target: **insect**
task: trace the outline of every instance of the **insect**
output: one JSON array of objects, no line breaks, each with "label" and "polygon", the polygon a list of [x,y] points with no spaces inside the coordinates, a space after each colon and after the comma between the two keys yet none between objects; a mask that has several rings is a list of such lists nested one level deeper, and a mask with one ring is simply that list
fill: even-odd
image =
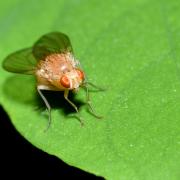
[{"label": "insect", "polygon": [[[98,118],[101,118],[95,114],[93,109],[91,105],[91,102],[89,98],[89,94],[88,85],[98,88],[98,87],[91,83],[87,82],[85,74],[80,65],[79,61],[75,59],[72,48],[71,43],[67,35],[59,32],[53,32],[44,35],[39,39],[35,43],[32,48],[27,48],[16,52],[11,54],[4,59],[3,64],[3,68],[8,71],[11,72],[25,74],[35,75],[37,80],[37,90],[39,94],[43,100],[46,106],[49,113],[49,120],[48,127],[50,126],[51,120],[51,107],[46,98],[43,94],[41,90],[58,91],[64,91],[64,97],[75,110],[78,114],[79,111],[77,107],[68,97],[69,91],[78,91],[79,87],[82,87],[86,89],[86,103],[88,106],[91,113]],[[82,123],[80,116],[79,119]]]}]

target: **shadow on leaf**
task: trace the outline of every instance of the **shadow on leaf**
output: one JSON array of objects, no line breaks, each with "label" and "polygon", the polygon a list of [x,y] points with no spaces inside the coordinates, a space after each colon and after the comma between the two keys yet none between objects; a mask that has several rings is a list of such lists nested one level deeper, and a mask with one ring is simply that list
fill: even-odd
[{"label": "shadow on leaf", "polygon": [[[9,99],[13,102],[16,102],[25,104],[29,106],[33,106],[35,110],[42,111],[40,112],[45,111],[46,107],[43,101],[39,95],[36,89],[36,85],[35,78],[32,76],[25,76],[17,74],[6,79],[5,83],[3,85],[3,92],[7,97]],[[42,91],[44,95],[48,101],[52,109],[62,109],[65,116],[66,115],[67,115],[75,112],[74,108],[64,99],[63,91],[49,91],[46,90]],[[75,94],[71,92],[69,94],[69,99],[76,104],[77,107],[79,108],[84,105],[86,104],[81,101],[75,99]]]}]

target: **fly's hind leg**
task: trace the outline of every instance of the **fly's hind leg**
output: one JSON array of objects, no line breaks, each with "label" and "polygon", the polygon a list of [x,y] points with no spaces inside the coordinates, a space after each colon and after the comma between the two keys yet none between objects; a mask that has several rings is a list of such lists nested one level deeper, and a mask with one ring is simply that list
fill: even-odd
[{"label": "fly's hind leg", "polygon": [[48,125],[46,129],[44,130],[47,131],[48,130],[51,124],[51,107],[47,100],[41,91],[41,88],[37,86],[37,90],[39,94],[43,100],[45,104],[48,111],[49,117],[48,121]]},{"label": "fly's hind leg", "polygon": [[76,115],[74,116],[78,119],[82,126],[83,126],[83,122],[81,117],[79,116],[79,112],[77,107],[71,100],[70,101],[68,97],[69,91],[70,90],[65,90],[64,93],[64,97],[68,102],[75,110],[78,114],[76,117]]}]

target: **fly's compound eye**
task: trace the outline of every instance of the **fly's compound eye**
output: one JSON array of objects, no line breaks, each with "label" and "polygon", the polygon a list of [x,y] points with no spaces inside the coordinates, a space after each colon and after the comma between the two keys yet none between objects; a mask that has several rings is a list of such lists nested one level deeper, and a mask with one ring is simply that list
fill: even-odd
[{"label": "fly's compound eye", "polygon": [[61,85],[66,88],[70,88],[70,82],[67,76],[65,75],[63,75],[60,80]]},{"label": "fly's compound eye", "polygon": [[83,71],[79,70],[81,69],[76,69],[76,71],[78,75],[78,76],[82,81],[84,79],[84,75]]}]

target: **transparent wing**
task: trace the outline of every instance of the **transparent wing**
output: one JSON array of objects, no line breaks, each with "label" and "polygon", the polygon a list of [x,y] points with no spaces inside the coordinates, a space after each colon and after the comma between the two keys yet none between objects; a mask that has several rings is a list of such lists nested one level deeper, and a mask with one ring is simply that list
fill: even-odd
[{"label": "transparent wing", "polygon": [[34,44],[33,49],[33,53],[34,57],[38,60],[42,60],[48,55],[54,53],[59,53],[70,52],[74,51],[72,49],[71,43],[67,35],[64,34],[59,32],[53,32],[48,34],[47,34],[43,36]]},{"label": "transparent wing", "polygon": [[11,54],[5,58],[2,65],[4,69],[10,72],[26,74],[33,74],[36,67],[37,61],[34,57],[32,53],[32,48],[28,48],[21,50]]}]

